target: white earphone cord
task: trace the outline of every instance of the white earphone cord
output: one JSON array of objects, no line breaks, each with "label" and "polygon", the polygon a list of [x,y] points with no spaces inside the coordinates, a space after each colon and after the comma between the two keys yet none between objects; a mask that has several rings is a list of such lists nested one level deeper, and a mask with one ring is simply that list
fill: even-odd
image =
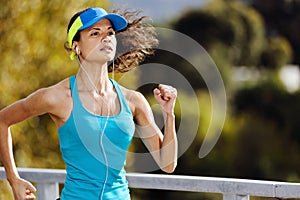
[{"label": "white earphone cord", "polygon": [[[102,200],[104,194],[105,188],[108,178],[108,162],[103,143],[103,138],[104,134],[108,121],[110,113],[110,107],[108,103],[106,104],[108,108],[106,120],[104,124],[103,128],[100,135],[100,142],[101,150],[103,154],[104,159],[106,167],[106,172],[105,179],[103,183],[103,185],[99,198],[99,200]],[[80,61],[77,53],[77,60],[79,64],[81,69],[84,71],[88,78],[90,82],[98,94],[99,94],[98,90],[94,83],[92,81],[90,77],[84,68],[84,66],[83,68]],[[99,127],[100,129],[101,127],[101,125],[98,121]],[[76,49],[76,54],[77,52],[77,47]],[[114,69],[114,65],[113,63],[113,67]]]}]

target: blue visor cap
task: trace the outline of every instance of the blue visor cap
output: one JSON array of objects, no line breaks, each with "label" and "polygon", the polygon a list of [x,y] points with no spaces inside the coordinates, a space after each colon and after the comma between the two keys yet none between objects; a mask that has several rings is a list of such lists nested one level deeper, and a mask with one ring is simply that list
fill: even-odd
[{"label": "blue visor cap", "polygon": [[127,21],[125,18],[117,14],[110,13],[108,14],[104,9],[100,8],[91,8],[81,14],[80,16],[83,26],[78,29],[78,31],[84,30],[85,29],[93,25],[99,21],[104,18],[109,19],[112,24],[115,31],[117,32],[127,27],[128,22]]}]

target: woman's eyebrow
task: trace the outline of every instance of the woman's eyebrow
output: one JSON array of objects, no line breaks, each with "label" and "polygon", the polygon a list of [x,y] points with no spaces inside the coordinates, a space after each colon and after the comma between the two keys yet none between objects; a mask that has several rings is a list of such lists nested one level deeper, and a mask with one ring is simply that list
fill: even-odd
[{"label": "woman's eyebrow", "polygon": [[[94,27],[90,30],[101,30],[101,28],[95,27]],[[107,28],[107,30],[112,29],[114,28],[111,26]]]}]

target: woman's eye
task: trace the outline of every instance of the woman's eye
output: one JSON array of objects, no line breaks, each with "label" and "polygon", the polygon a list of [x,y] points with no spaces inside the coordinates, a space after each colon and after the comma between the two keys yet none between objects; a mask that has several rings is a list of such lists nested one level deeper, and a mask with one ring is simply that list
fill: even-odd
[{"label": "woman's eye", "polygon": [[90,34],[92,35],[90,36],[97,36],[101,34],[98,32],[94,32]]},{"label": "woman's eye", "polygon": [[109,30],[108,35],[115,35],[115,31],[110,31]]}]

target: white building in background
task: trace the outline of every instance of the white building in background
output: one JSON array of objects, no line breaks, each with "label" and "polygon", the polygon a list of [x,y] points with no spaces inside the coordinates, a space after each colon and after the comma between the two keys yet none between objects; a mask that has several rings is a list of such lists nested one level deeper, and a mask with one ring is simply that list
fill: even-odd
[{"label": "white building in background", "polygon": [[[279,77],[282,82],[286,87],[289,92],[294,92],[299,90],[300,88],[300,71],[299,66],[295,65],[287,65],[283,67],[282,67],[279,72]],[[236,67],[233,69],[233,73],[232,75],[233,81],[237,83],[254,82],[258,81],[258,80],[263,78],[264,74],[256,68],[246,67],[240,66],[242,67]]]},{"label": "white building in background", "polygon": [[293,65],[288,65],[282,68],[281,69],[279,74],[280,78],[285,85],[288,91],[293,92],[299,90],[300,84],[300,73],[299,66]]}]

